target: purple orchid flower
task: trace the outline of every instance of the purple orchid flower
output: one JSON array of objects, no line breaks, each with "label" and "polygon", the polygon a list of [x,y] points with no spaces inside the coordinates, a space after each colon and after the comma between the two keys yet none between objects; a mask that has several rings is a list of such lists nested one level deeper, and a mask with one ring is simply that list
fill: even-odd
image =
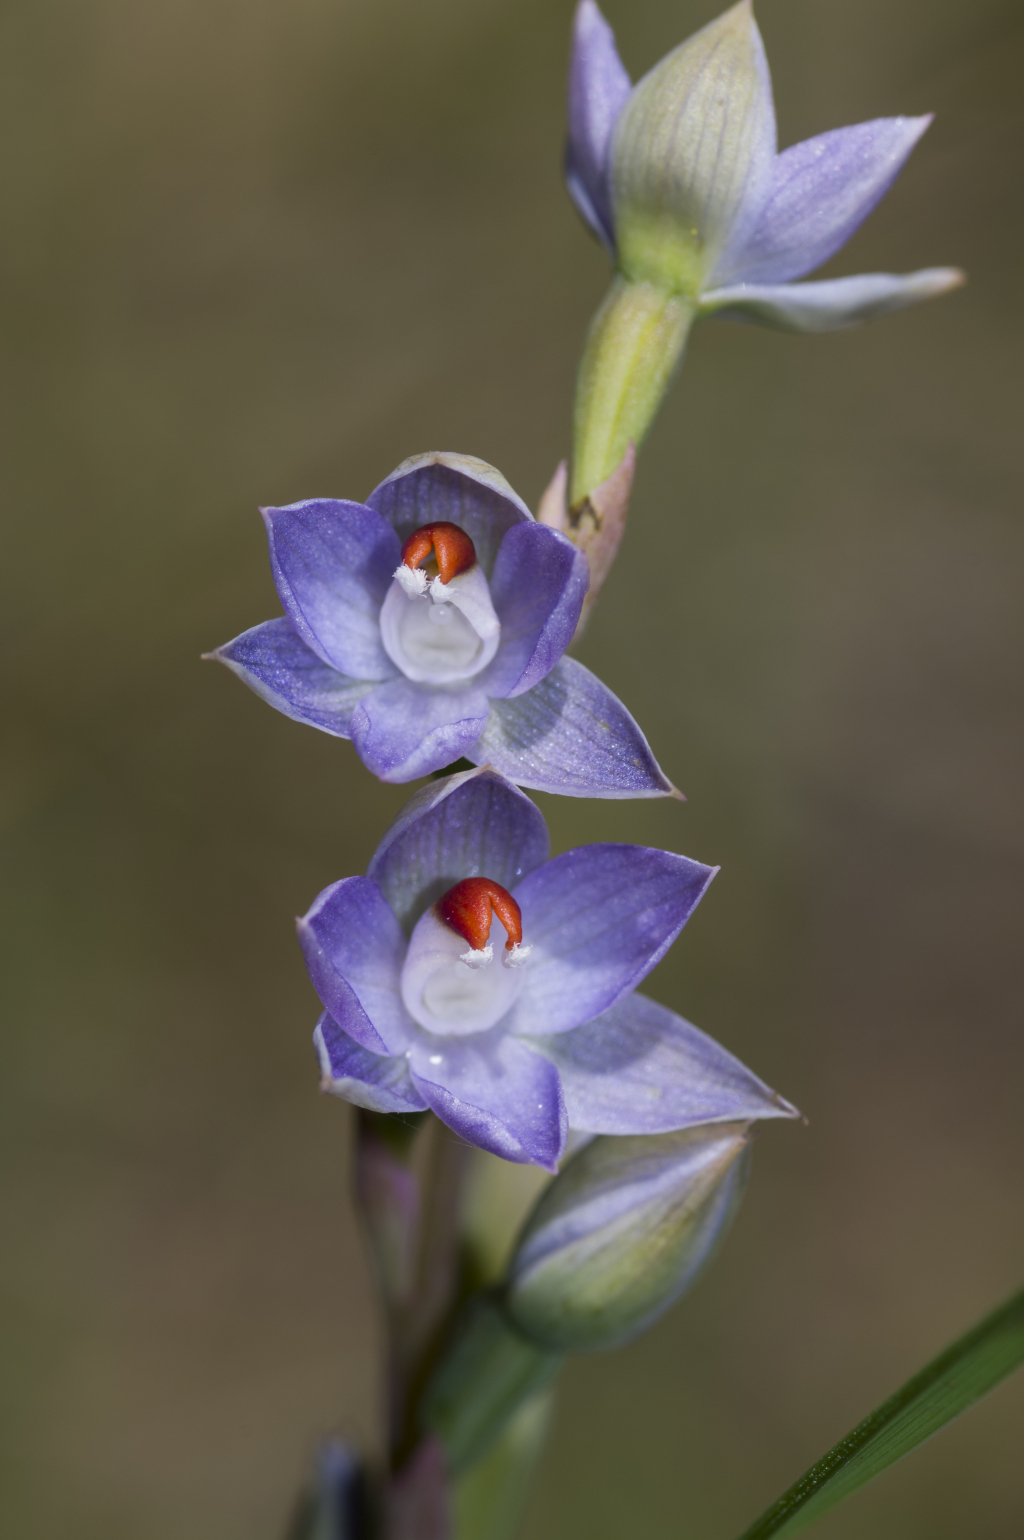
[{"label": "purple orchid flower", "polygon": [[582,0],[576,12],[568,96],[567,184],[576,206],[628,279],[659,282],[688,295],[700,314],[727,314],[786,329],[811,332],[843,327],[944,292],[964,281],[958,269],[932,268],[905,275],[873,274],[795,285],[839,250],[888,190],[932,117],[883,118],[827,132],[778,153],[770,75],[749,0],[735,6],[674,50],[634,87],[616,51],[614,36],[594,0]]},{"label": "purple orchid flower", "polygon": [[585,845],[550,860],[545,820],[525,795],[487,765],[428,785],[417,792],[380,843],[365,877],[343,879],[324,890],[297,925],[308,971],[325,1008],[314,1033],[325,1089],[361,1106],[390,1114],[431,1109],[466,1141],[512,1161],[556,1169],[570,1130],[606,1134],[660,1133],[697,1124],[795,1116],[794,1110],[712,1040],[665,1007],[632,992],[675,941],[716,870],[663,850],[615,844]]},{"label": "purple orchid flower", "polygon": [[538,522],[496,469],[472,457],[437,452],[407,460],[362,503],[322,499],[264,510],[273,576],[286,616],[255,627],[213,653],[282,714],[352,741],[363,762],[384,781],[403,783],[467,758],[474,764],[488,762],[519,784],[554,793],[603,798],[678,795],[660,769],[635,721],[612,693],[581,664],[563,656],[577,625],[589,580],[586,556],[563,535]]}]

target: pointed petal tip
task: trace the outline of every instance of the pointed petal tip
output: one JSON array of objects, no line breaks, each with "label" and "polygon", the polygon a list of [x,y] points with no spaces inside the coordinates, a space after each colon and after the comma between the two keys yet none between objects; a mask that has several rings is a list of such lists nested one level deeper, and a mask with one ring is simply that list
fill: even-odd
[{"label": "pointed petal tip", "polygon": [[924,114],[914,115],[900,115],[893,121],[903,124],[907,132],[907,139],[899,161],[901,166],[910,153],[933,123],[935,118],[935,112],[929,112]]},{"label": "pointed petal tip", "polygon": [[586,40],[587,34],[597,33],[611,40],[614,47],[614,33],[596,0],[579,0],[573,19],[573,28],[574,40],[577,44]]},{"label": "pointed petal tip", "polygon": [[749,26],[756,32],[758,30],[754,10],[753,0],[737,0],[737,3],[724,13],[720,20],[724,21],[730,18]]},{"label": "pointed petal tip", "polygon": [[902,275],[879,273],[855,275],[847,278],[771,284],[741,283],[704,294],[700,314],[757,322],[786,331],[813,333],[844,329],[944,294],[965,284],[967,275],[959,268],[929,268]]},{"label": "pointed petal tip", "polygon": [[962,269],[950,267],[939,267],[919,270],[906,276],[908,282],[914,285],[916,292],[914,297],[921,300],[937,297],[966,285],[968,280],[966,272]]},{"label": "pointed petal tip", "polygon": [[774,1101],[779,1110],[779,1115],[791,1120],[798,1120],[806,1127],[809,1122],[808,1118],[798,1109],[775,1091],[773,1095]]}]

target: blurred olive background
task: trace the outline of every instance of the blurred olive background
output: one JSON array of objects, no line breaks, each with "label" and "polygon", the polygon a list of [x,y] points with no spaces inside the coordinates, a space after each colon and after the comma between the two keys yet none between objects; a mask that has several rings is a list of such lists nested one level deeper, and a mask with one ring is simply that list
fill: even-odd
[{"label": "blurred olive background", "polygon": [[[574,366],[607,266],[572,214],[558,175],[570,0],[7,0],[0,13],[3,374],[4,953],[0,1529],[23,1540],[276,1540],[322,1432],[375,1437],[375,1318],[346,1192],[348,1108],[318,1095],[309,1037],[316,1010],[291,923],[328,881],[360,870],[408,791],[373,783],[347,745],[282,719],[198,654],[277,611],[256,506],[316,495],[363,497],[408,453],[453,447],[494,461],[532,504],[566,449]],[[729,1540],[857,1418],[1024,1278],[1021,972],[1024,870],[1020,376],[1024,15],[1010,0],[760,0],[784,143],[881,113],[939,113],[895,190],[829,272],[964,264],[969,290],[859,331],[812,340],[705,322],[641,463],[630,533],[580,654],[631,705],[687,804],[543,801],[557,848],[600,837],[666,844],[724,869],[650,989],[730,1046],[807,1113],[810,1126],[768,1127],[738,1228],[692,1297],[633,1348],[570,1366],[528,1540]],[[819,1528],[824,1540],[1010,1540],[1024,1529],[1023,1376]],[[634,76],[715,12],[705,0],[607,0]]]}]

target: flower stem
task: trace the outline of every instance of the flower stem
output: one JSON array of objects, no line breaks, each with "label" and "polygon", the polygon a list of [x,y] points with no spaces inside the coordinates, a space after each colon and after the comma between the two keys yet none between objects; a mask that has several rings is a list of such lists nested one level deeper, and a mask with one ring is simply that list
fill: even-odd
[{"label": "flower stem", "polygon": [[695,311],[694,302],[683,294],[646,281],[631,281],[618,273],[590,328],[578,373],[574,414],[574,448],[570,504],[576,507],[621,464],[631,441],[638,447],[651,426],[679,366]]},{"label": "flower stem", "polygon": [[460,1227],[463,1179],[468,1149],[433,1116],[408,1118],[359,1110],[355,1168],[355,1194],[379,1286],[387,1336],[388,1439],[393,1461],[399,1465],[415,1444],[415,1396],[433,1360],[438,1335],[457,1300],[460,1268]]}]

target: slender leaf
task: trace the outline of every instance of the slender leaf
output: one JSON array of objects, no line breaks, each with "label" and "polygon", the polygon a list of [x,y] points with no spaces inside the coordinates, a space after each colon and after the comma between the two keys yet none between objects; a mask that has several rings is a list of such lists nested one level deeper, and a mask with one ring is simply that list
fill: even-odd
[{"label": "slender leaf", "polygon": [[1024,1361],[1024,1289],[931,1362],[834,1447],[745,1532],[740,1540],[763,1540],[794,1535],[921,1444],[977,1401]]}]

